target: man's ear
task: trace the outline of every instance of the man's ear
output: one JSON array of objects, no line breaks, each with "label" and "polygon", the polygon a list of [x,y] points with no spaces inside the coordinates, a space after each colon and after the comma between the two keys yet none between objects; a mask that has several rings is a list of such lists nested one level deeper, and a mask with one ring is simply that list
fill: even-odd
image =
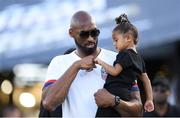
[{"label": "man's ear", "polygon": [[73,29],[71,27],[69,30],[69,35],[72,37],[74,37]]}]

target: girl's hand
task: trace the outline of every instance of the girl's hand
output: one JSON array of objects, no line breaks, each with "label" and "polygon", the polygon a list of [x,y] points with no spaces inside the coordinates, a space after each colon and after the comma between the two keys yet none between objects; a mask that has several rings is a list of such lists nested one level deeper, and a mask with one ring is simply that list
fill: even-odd
[{"label": "girl's hand", "polygon": [[154,109],[154,105],[152,100],[147,100],[144,105],[145,112],[152,112]]},{"label": "girl's hand", "polygon": [[95,64],[97,64],[101,65],[101,60],[97,58],[94,60]]}]

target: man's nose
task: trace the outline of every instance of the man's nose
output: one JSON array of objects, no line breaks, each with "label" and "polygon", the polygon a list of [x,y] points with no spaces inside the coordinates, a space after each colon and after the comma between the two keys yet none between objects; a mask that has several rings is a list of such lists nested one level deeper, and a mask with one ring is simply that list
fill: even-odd
[{"label": "man's nose", "polygon": [[90,34],[89,37],[86,39],[89,41],[95,41],[96,40],[94,36],[93,38]]}]

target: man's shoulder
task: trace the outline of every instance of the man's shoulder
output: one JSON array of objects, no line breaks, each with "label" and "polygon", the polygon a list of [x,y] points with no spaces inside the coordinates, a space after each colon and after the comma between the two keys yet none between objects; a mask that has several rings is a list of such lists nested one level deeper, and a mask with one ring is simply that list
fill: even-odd
[{"label": "man's shoulder", "polygon": [[102,49],[102,53],[112,55],[117,55],[117,53],[111,50],[106,49],[102,48],[100,49]]},{"label": "man's shoulder", "polygon": [[54,57],[53,57],[51,61],[58,61],[63,59],[64,57],[65,59],[65,55],[58,55]]},{"label": "man's shoulder", "polygon": [[74,55],[71,53],[70,54],[62,55],[58,55],[54,57],[53,57],[51,61],[61,61],[64,60],[62,61],[72,59],[71,57]]},{"label": "man's shoulder", "polygon": [[100,59],[106,62],[107,63],[112,65],[116,57],[117,53],[113,51],[105,49],[102,49],[101,47],[101,52],[99,56],[97,57]]}]

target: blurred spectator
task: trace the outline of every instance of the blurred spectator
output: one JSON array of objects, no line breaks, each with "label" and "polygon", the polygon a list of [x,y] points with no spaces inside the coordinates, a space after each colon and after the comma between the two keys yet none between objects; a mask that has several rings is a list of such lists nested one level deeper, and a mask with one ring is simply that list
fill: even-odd
[{"label": "blurred spectator", "polygon": [[14,106],[7,106],[5,109],[4,107],[3,114],[2,113],[3,117],[22,117],[22,113],[18,110],[20,109],[18,109]]},{"label": "blurred spectator", "polygon": [[77,49],[75,48],[70,48],[64,52],[64,56],[66,54],[69,54],[75,50]]},{"label": "blurred spectator", "polygon": [[144,115],[146,117],[175,117],[180,116],[180,110],[179,108],[168,103],[168,97],[169,97],[171,93],[170,88],[170,83],[167,78],[157,78],[159,79],[154,79],[153,83],[152,81],[153,90],[154,102],[155,106],[155,110],[152,112],[145,112]]}]

